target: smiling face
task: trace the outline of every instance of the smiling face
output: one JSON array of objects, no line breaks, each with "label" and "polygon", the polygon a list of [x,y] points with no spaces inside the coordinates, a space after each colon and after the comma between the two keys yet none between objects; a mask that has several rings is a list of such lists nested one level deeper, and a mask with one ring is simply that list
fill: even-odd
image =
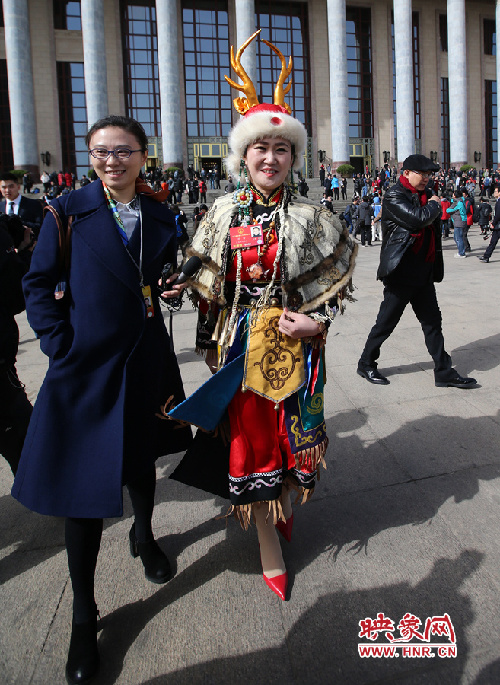
[{"label": "smiling face", "polygon": [[285,139],[268,137],[258,141],[248,146],[244,158],[249,174],[251,180],[257,190],[267,197],[284,182],[293,164],[292,151],[291,143]]},{"label": "smiling face", "polygon": [[92,165],[97,175],[108,188],[113,199],[125,203],[129,202],[135,197],[135,181],[147,158],[147,151],[141,150],[141,143],[133,134],[115,125],[97,130],[92,136],[89,145],[89,150],[100,148],[106,151],[124,149],[134,150],[128,159],[117,159],[115,155],[110,155],[105,159],[97,159],[90,155]]}]

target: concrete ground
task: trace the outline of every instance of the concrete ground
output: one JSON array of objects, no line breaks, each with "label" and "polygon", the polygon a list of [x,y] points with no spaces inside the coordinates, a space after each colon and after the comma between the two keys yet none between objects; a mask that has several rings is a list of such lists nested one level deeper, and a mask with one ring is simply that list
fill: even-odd
[{"label": "concrete ground", "polygon": [[[331,328],[327,348],[326,418],[331,439],[325,470],[311,503],[296,509],[292,543],[282,543],[290,578],[289,601],[281,602],[262,580],[255,529],[245,532],[232,520],[215,520],[228,507],[225,501],[167,479],[182,455],[160,459],[154,526],[158,538],[175,566],[175,577],[163,587],[146,582],[140,561],[129,556],[127,535],[131,522],[131,503],[126,499],[124,519],[106,521],[96,578],[96,597],[102,618],[99,640],[102,668],[95,684],[158,685],[260,683],[328,684],[423,683],[487,685],[500,682],[500,545],[498,533],[500,518],[500,311],[497,307],[500,253],[485,265],[475,259],[486,247],[475,227],[470,238],[474,252],[465,260],[453,259],[456,250],[451,239],[444,243],[445,281],[437,286],[447,347],[459,372],[477,377],[480,386],[469,391],[434,387],[433,370],[417,320],[409,309],[382,350],[380,369],[392,381],[388,387],[373,386],[355,374],[358,357],[378,311],[383,287],[375,279],[380,244],[360,249],[355,275],[356,299]],[[71,619],[71,591],[63,543],[63,520],[33,514],[10,497],[12,477],[5,460],[0,460],[0,598],[2,613],[0,636],[0,683],[55,685],[63,682]],[[455,628],[457,649],[455,657],[360,658],[357,644],[371,642],[358,636],[360,621],[382,613],[397,625],[406,613],[425,619],[448,614]],[[189,305],[174,317],[175,343],[187,394],[208,377],[206,366],[193,352],[195,316]],[[47,365],[23,314],[19,318],[21,341],[17,369],[34,401]],[[410,644],[427,644],[414,637]]]}]

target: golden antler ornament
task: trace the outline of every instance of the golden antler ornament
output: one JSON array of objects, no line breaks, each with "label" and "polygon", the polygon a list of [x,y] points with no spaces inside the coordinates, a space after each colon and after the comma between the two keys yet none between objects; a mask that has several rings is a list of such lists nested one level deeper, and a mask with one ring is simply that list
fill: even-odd
[{"label": "golden antler ornament", "polygon": [[[247,97],[238,97],[233,100],[234,107],[241,114],[245,114],[251,109],[259,105],[254,84],[241,65],[241,57],[244,51],[253,40],[257,37],[261,30],[261,28],[242,44],[234,57],[234,47],[231,45],[231,65],[234,71],[240,78],[244,82],[241,86],[226,75],[225,78],[230,85],[237,90],[242,90]],[[289,57],[288,67],[285,58],[278,48],[265,39],[260,39],[277,54],[280,59],[282,66],[281,72],[274,91],[274,104],[280,107],[289,114],[291,114],[291,108],[284,100],[284,96],[289,93],[292,83],[292,78],[284,88],[285,81],[290,75],[292,68],[292,56]]]},{"label": "golden antler ornament", "polygon": [[231,61],[231,65],[234,71],[243,81],[243,85],[240,85],[231,79],[226,75],[225,78],[230,85],[237,90],[243,91],[246,95],[245,99],[240,97],[233,100],[234,107],[240,114],[244,114],[253,107],[259,104],[254,85],[252,81],[245,71],[241,63],[241,57],[244,51],[248,46],[261,31],[258,30],[240,47],[234,58],[234,49],[232,45],[230,55]]}]

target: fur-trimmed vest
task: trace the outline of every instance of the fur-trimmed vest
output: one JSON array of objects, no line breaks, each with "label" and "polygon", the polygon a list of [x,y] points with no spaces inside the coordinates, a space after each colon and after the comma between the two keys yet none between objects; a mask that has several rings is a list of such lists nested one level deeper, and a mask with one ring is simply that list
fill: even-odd
[{"label": "fur-trimmed vest", "polygon": [[[326,209],[295,201],[289,203],[286,212],[281,206],[278,212],[280,231],[284,231],[284,237],[281,273],[284,303],[290,310],[305,313],[313,312],[321,305],[336,297],[341,301],[350,286],[357,248],[336,216]],[[215,301],[222,306],[226,305],[223,284],[225,275],[222,271],[230,223],[237,210],[232,195],[226,195],[216,200],[199,226],[187,251],[187,255],[200,257],[203,264],[197,275],[187,283],[207,301]]]}]

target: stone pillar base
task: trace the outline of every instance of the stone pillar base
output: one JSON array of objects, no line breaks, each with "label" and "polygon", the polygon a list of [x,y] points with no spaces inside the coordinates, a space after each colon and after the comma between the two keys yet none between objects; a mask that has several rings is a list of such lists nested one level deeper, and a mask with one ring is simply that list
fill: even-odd
[{"label": "stone pillar base", "polygon": [[459,161],[457,162],[452,162],[450,163],[450,167],[454,167],[458,172],[460,170],[461,166],[468,164],[468,162],[466,161]]},{"label": "stone pillar base", "polygon": [[[21,169],[30,172],[32,176],[35,183],[37,183],[40,175],[40,171],[38,165],[26,164],[22,165],[18,164],[14,164],[14,170]],[[22,177],[21,179],[21,186],[22,184]]]},{"label": "stone pillar base", "polygon": [[165,170],[170,167],[178,167],[182,169],[183,167],[183,162],[182,160],[180,161],[169,161],[163,162],[163,167],[162,165],[163,170]]},{"label": "stone pillar base", "polygon": [[337,168],[342,165],[346,164],[350,164],[350,162],[349,160],[345,161],[346,160],[342,161],[332,161],[331,163],[331,167],[332,173],[336,173]]}]

